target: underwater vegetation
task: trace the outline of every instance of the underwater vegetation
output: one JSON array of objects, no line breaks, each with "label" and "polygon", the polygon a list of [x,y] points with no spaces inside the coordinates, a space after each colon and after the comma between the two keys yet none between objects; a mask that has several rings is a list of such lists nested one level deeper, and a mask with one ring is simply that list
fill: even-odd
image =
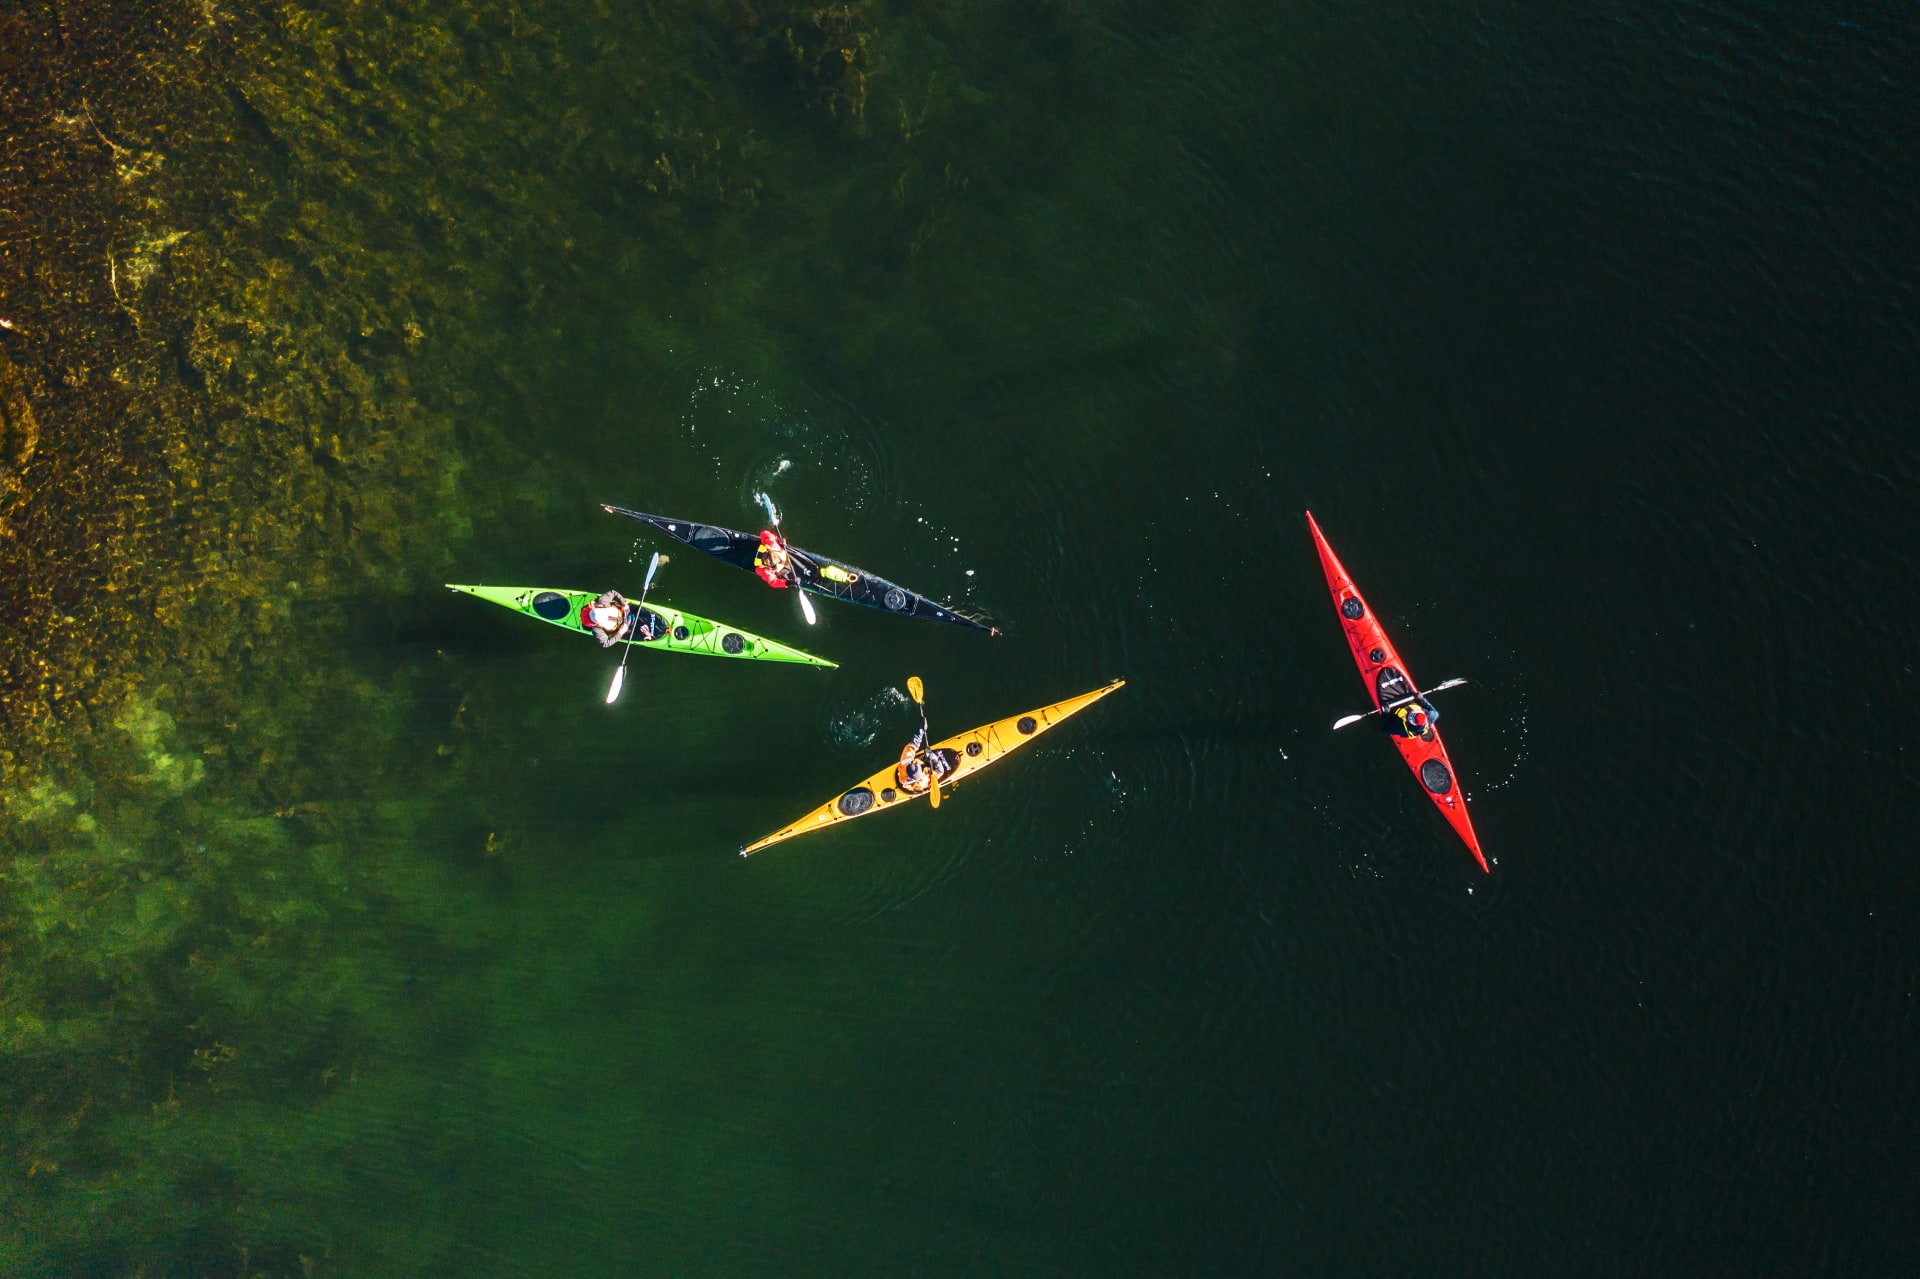
[{"label": "underwater vegetation", "polygon": [[[473,1136],[454,1125],[417,1149],[367,1149],[365,1132],[429,1129],[443,1101],[412,1062],[456,1056],[487,988],[475,971],[500,926],[494,900],[525,869],[480,800],[491,768],[456,660],[407,665],[345,655],[436,582],[478,521],[506,519],[547,464],[515,436],[572,359],[606,341],[667,349],[704,322],[759,310],[799,331],[820,328],[812,299],[836,289],[850,318],[821,340],[848,349],[882,340],[887,324],[873,305],[981,192],[951,139],[992,113],[975,71],[998,58],[986,19],[968,36],[938,7],[740,1],[658,9],[608,3],[342,3],[230,6],[219,0],[131,0],[112,6],[35,3],[0,13],[0,573],[6,584],[0,724],[0,1273],[306,1274],[428,1271],[457,1250],[450,1226],[385,1220],[413,1168],[456,1164]],[[847,208],[867,218],[859,259],[798,265]],[[447,866],[416,853],[425,828],[461,831],[471,859]],[[1034,164],[1065,142],[1009,112],[994,127],[1024,137]],[[358,1204],[352,1228],[312,1210],[317,1201]],[[710,287],[719,260],[746,264],[726,290]],[[606,320],[604,335],[564,329],[579,314]]]}]

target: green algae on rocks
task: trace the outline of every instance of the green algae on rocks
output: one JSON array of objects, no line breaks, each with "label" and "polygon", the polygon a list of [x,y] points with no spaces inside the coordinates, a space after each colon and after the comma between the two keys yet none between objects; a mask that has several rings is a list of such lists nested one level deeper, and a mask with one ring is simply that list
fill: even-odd
[{"label": "green algae on rocks", "polygon": [[[351,1192],[368,1213],[403,1199],[413,1154],[376,1168],[355,1152],[360,1131],[416,1128],[436,1105],[428,1079],[402,1063],[461,1052],[461,1031],[419,1010],[420,974],[438,974],[437,1009],[486,998],[469,962],[499,929],[485,886],[510,870],[514,843],[471,815],[489,765],[475,757],[458,663],[400,669],[343,657],[356,631],[436,583],[474,522],[518,499],[475,478],[529,464],[501,420],[536,408],[562,350],[560,317],[586,308],[666,346],[709,312],[725,318],[757,304],[750,284],[728,295],[697,287],[709,262],[748,243],[761,262],[782,263],[827,214],[797,196],[811,183],[844,184],[833,146],[889,154],[885,181],[857,199],[891,211],[900,231],[879,259],[908,260],[964,185],[927,138],[956,81],[889,58],[878,6],[753,4],[661,13],[608,4],[284,4],[270,9],[140,1],[115,8],[65,6],[0,15],[0,569],[9,584],[7,657],[0,685],[0,1106],[0,1271],[301,1274],[427,1269],[457,1248],[448,1231],[316,1218],[311,1203]],[[472,865],[422,864],[418,831],[471,828]],[[403,777],[405,799],[382,798],[368,780]]]}]

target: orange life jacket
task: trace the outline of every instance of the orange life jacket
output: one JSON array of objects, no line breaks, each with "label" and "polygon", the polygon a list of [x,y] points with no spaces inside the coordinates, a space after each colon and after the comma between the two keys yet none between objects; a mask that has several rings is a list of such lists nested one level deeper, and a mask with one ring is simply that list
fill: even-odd
[{"label": "orange life jacket", "polygon": [[[926,764],[916,764],[919,752],[915,744],[910,742],[902,751],[899,762],[896,767],[896,779],[901,789],[916,793],[927,788],[932,777]],[[917,767],[917,780],[914,772]]]}]

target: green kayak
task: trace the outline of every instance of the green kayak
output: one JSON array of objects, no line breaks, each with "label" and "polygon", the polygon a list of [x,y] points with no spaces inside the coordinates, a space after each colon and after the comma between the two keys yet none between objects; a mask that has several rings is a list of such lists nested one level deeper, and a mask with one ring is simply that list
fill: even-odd
[{"label": "green kayak", "polygon": [[[768,661],[805,664],[832,669],[838,664],[719,622],[675,609],[650,598],[644,607],[643,624],[660,638],[652,641],[633,639],[619,641],[668,651]],[[583,635],[588,632],[581,620],[581,610],[596,598],[596,592],[533,587],[448,584],[450,589],[484,599]]]}]

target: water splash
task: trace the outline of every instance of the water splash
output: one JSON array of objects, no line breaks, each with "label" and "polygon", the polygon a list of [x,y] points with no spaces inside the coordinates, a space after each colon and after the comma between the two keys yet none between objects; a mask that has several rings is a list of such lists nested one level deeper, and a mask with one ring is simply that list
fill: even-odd
[{"label": "water splash", "polygon": [[1529,707],[1525,688],[1515,688],[1511,701],[1511,709],[1499,727],[1496,739],[1498,753],[1506,758],[1499,766],[1503,771],[1497,779],[1481,781],[1467,792],[1465,796],[1470,803],[1476,793],[1490,793],[1505,789],[1514,784],[1530,754],[1529,733]]},{"label": "water splash", "polygon": [[852,749],[862,749],[873,744],[885,724],[896,718],[898,709],[910,704],[910,698],[900,689],[887,685],[858,706],[832,718],[828,725],[828,735],[835,744]]}]

